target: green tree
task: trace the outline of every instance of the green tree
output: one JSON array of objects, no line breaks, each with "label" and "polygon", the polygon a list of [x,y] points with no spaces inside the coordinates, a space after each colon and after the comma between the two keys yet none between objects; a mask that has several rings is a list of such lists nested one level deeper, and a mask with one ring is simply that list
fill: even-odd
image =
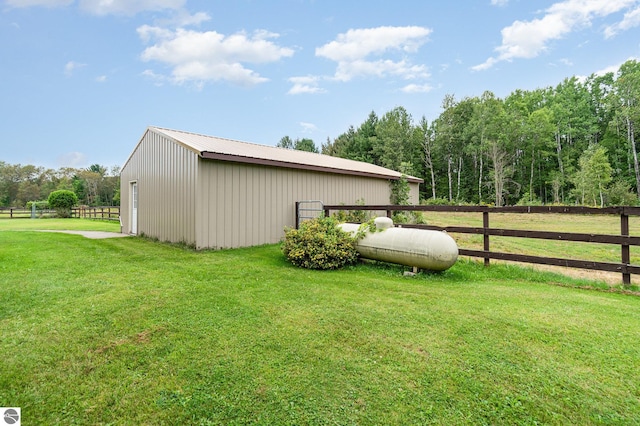
[{"label": "green tree", "polygon": [[375,149],[378,140],[377,129],[379,119],[375,112],[371,111],[366,119],[359,127],[355,133],[348,158],[360,161],[368,162],[373,164],[382,165],[381,160],[379,155]]},{"label": "green tree", "polygon": [[605,193],[609,184],[612,180],[611,173],[612,169],[608,160],[606,150],[604,147],[592,145],[587,151],[585,151],[579,159],[579,168],[572,178],[575,188],[575,192],[582,205],[588,202],[594,206],[598,204],[603,208],[605,201]]},{"label": "green tree", "polygon": [[359,126],[357,130],[352,126],[344,133],[337,137],[331,145],[324,147],[322,152],[330,155],[381,165],[379,153],[374,151],[377,141],[376,127],[378,122],[378,116],[372,111],[364,122]]},{"label": "green tree", "polygon": [[435,137],[436,145],[446,163],[446,168],[448,187],[448,198],[450,202],[453,201],[453,166],[455,146],[455,131],[454,108],[456,104],[455,97],[451,94],[447,94],[442,102],[443,111],[435,122]]},{"label": "green tree", "polygon": [[429,126],[427,119],[423,116],[415,130],[416,137],[420,140],[423,151],[424,166],[425,172],[429,176],[431,193],[430,194],[432,199],[436,199],[436,178],[434,164],[434,149],[433,128]]},{"label": "green tree", "polygon": [[72,207],[76,205],[78,201],[78,199],[75,193],[71,191],[65,190],[58,190],[51,193],[48,198],[48,203],[50,207],[56,210],[57,216],[61,218],[66,218],[71,217],[71,211]]},{"label": "green tree", "polygon": [[84,197],[83,201],[90,206],[95,206],[101,204],[98,196],[99,186],[104,176],[98,172],[92,171],[90,168],[86,170],[79,171],[78,178],[82,181],[83,185],[82,185]]},{"label": "green tree", "polygon": [[305,138],[301,139],[296,139],[295,143],[294,144],[293,149],[303,151],[318,153],[319,151],[315,144],[313,140]]},{"label": "green tree", "polygon": [[476,113],[478,117],[478,127],[480,130],[480,143],[484,152],[486,152],[490,162],[489,174],[492,180],[492,186],[494,190],[494,201],[496,206],[502,206],[504,203],[505,187],[513,172],[512,162],[512,151],[509,144],[509,136],[506,131],[506,124],[508,120],[504,107],[503,101],[495,96],[492,92],[487,91],[482,96],[477,104]]},{"label": "green tree", "polygon": [[[583,84],[575,76],[566,79],[555,88],[550,99],[551,103],[550,107],[553,113],[556,128],[555,135],[557,159],[562,182],[567,182],[566,178],[573,168],[578,158],[588,146],[590,137],[597,131],[596,118],[592,115],[590,107],[591,101],[591,95]],[[561,198],[563,198],[564,186],[561,190]]]},{"label": "green tree", "polygon": [[[516,90],[502,100],[487,91],[479,97],[469,97],[458,101],[451,93],[444,96],[441,113],[428,123],[425,117],[418,125],[412,124],[410,116],[403,107],[397,107],[378,118],[373,111],[357,129],[352,126],[337,138],[322,146],[322,153],[364,161],[396,169],[404,162],[411,163],[414,175],[425,178],[422,197],[436,199],[439,194],[447,194],[450,202],[482,202],[492,201],[497,204],[544,202],[563,203],[570,199],[564,195],[575,185],[579,189],[580,175],[586,173],[581,167],[580,158],[592,145],[605,148],[611,169],[610,200],[618,204],[629,197],[624,188],[632,188],[640,201],[640,167],[636,140],[640,118],[640,64],[634,59],[622,65],[616,74],[592,75],[583,81],[575,77],[567,78],[555,86],[528,91]],[[600,204],[609,202],[604,188],[596,194]],[[570,193],[581,199],[580,191],[574,190]],[[585,192],[585,199],[592,204],[593,198]]]},{"label": "green tree", "polygon": [[348,130],[344,133],[340,135],[332,141],[328,139],[326,144],[323,144],[321,150],[322,154],[329,155],[342,158],[349,158],[349,152],[353,143],[355,136],[356,132],[353,126],[350,126]]},{"label": "green tree", "polygon": [[374,149],[380,159],[380,164],[385,167],[398,171],[400,171],[402,163],[410,163],[412,170],[416,165],[414,163],[416,156],[416,150],[414,144],[412,117],[403,107],[397,107],[385,114],[378,122],[375,129],[377,137]]},{"label": "green tree", "polygon": [[294,143],[292,139],[288,136],[283,136],[280,140],[276,145],[277,147],[289,149],[293,149]]},{"label": "green tree", "polygon": [[301,139],[297,139],[294,141],[288,136],[283,136],[276,146],[281,148],[292,149],[310,152],[318,153],[319,151],[313,140],[305,138]]},{"label": "green tree", "polygon": [[[547,163],[551,155],[551,150],[553,149],[554,135],[554,128],[552,120],[552,114],[548,108],[544,107],[534,111],[527,116],[526,129],[526,133],[527,147],[529,151],[530,160],[528,193],[530,197],[530,201],[532,201],[536,190],[534,186],[536,170],[540,170],[537,166]],[[541,187],[538,193],[541,199],[545,198]]]},{"label": "green tree", "polygon": [[617,105],[615,117],[616,122],[625,130],[627,143],[629,144],[634,172],[636,191],[640,200],[640,169],[635,138],[640,117],[640,63],[634,60],[630,60],[621,65],[614,86],[615,86]]}]

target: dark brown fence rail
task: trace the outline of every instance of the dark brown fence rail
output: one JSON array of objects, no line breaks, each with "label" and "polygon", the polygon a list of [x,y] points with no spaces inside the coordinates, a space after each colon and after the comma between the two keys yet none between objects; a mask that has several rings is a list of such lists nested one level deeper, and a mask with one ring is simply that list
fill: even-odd
[{"label": "dark brown fence rail", "polygon": [[[0,219],[4,219],[31,218],[31,211],[23,208],[9,207],[0,208]],[[47,211],[38,210],[39,214],[44,212],[49,213],[48,209]]]},{"label": "dark brown fence rail", "polygon": [[120,216],[120,206],[100,206],[98,207],[81,207],[72,209],[72,217],[95,219],[112,220],[119,220]]},{"label": "dark brown fence rail", "polygon": [[[84,218],[108,220],[119,220],[120,212],[120,208],[117,206],[100,206],[98,207],[78,207],[72,209],[72,217],[77,218]],[[32,218],[32,210],[21,208],[11,207],[9,208],[0,208],[0,219],[17,219]],[[43,210],[39,209],[35,211],[35,218],[44,217],[52,217],[56,214],[54,210]]]},{"label": "dark brown fence rail", "polygon": [[[438,226],[428,225],[398,225],[405,227],[446,231],[450,233],[462,233],[483,235],[483,250],[459,248],[459,255],[483,258],[487,267],[491,259],[495,259],[527,263],[567,267],[621,273],[623,284],[627,285],[631,284],[631,274],[640,274],[640,265],[630,265],[630,246],[640,246],[640,237],[629,235],[629,216],[640,216],[640,207],[616,207],[600,208],[557,206],[524,206],[502,207],[470,206],[438,206],[360,205],[324,205],[324,213],[328,216],[331,211],[346,210],[354,211],[359,210],[385,212],[389,218],[397,211],[476,213],[482,214],[483,227]],[[544,231],[534,231],[490,228],[490,217],[491,213],[531,213],[544,214],[549,213],[575,215],[615,215],[620,217],[620,235],[575,233]],[[598,243],[619,245],[621,249],[621,262],[617,263],[536,256],[497,252],[490,251],[490,236],[529,238],[562,241]]]}]

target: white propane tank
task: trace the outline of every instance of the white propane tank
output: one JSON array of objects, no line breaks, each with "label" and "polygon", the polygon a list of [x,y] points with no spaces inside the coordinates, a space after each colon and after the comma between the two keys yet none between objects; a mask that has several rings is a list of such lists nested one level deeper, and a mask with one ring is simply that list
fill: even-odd
[{"label": "white propane tank", "polygon": [[[377,232],[367,232],[366,236],[359,240],[356,245],[356,250],[364,258],[405,265],[433,271],[443,271],[449,268],[457,261],[458,253],[458,247],[453,238],[444,232],[440,231],[393,227],[393,221],[386,217],[379,217],[374,220]],[[355,235],[359,229],[360,224],[344,223],[337,226],[345,231]]]}]

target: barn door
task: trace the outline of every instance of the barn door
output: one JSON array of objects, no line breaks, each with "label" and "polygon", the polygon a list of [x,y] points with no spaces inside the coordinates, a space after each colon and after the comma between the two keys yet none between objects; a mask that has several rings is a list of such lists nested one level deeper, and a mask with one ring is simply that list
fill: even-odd
[{"label": "barn door", "polygon": [[130,233],[137,236],[138,214],[138,193],[137,182],[131,182],[131,218]]}]

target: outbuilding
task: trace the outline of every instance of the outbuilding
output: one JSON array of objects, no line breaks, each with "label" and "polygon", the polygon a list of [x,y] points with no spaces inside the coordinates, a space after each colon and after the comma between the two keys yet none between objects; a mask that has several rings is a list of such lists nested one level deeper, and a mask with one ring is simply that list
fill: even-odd
[{"label": "outbuilding", "polygon": [[[200,248],[231,248],[279,242],[283,236],[285,227],[294,227],[296,201],[319,200],[326,204],[354,204],[361,199],[367,204],[390,204],[390,181],[402,178],[399,172],[367,163],[313,153],[256,144],[156,127],[148,127],[123,167],[121,173],[121,219],[123,233],[146,235],[164,241],[185,243]],[[410,187],[410,202],[417,203],[420,178],[407,177]]]}]

